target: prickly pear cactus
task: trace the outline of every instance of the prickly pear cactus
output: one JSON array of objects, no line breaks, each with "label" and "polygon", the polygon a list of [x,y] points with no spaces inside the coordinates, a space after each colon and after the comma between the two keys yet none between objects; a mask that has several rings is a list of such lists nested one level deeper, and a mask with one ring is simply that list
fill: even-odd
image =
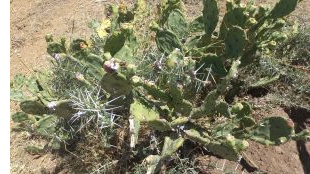
[{"label": "prickly pear cactus", "polygon": [[[298,0],[280,0],[273,8],[266,6],[258,6],[252,1],[245,5],[238,0],[227,0],[225,13],[222,21],[219,25],[219,9],[216,0],[203,0],[202,13],[192,21],[187,21],[184,4],[181,0],[162,0],[157,10],[155,19],[148,25],[150,30],[142,43],[140,24],[149,14],[145,0],[138,0],[133,8],[129,8],[125,3],[109,6],[109,17],[93,26],[95,33],[90,40],[78,38],[69,43],[63,38],[56,42],[51,34],[46,36],[47,51],[51,57],[52,70],[38,71],[31,77],[20,75],[16,76],[11,83],[11,99],[20,102],[21,111],[12,115],[13,121],[26,125],[31,133],[50,139],[48,146],[52,149],[60,148],[78,136],[87,137],[99,132],[101,137],[109,137],[100,143],[105,144],[115,135],[114,127],[124,128],[129,126],[130,147],[135,157],[140,155],[139,133],[144,130],[158,136],[156,151],[142,155],[147,166],[147,173],[158,173],[164,164],[183,147],[184,142],[191,141],[205,147],[213,154],[229,160],[239,160],[243,151],[249,146],[248,139],[267,145],[279,145],[290,140],[303,140],[309,137],[309,130],[295,134],[293,121],[282,117],[268,117],[257,123],[251,116],[251,104],[242,101],[227,103],[224,99],[234,85],[233,80],[237,80],[243,67],[255,63],[258,53],[272,49],[287,37],[280,31],[285,24],[284,17],[296,8]],[[257,87],[271,83],[280,77],[260,80],[251,87]]]}]

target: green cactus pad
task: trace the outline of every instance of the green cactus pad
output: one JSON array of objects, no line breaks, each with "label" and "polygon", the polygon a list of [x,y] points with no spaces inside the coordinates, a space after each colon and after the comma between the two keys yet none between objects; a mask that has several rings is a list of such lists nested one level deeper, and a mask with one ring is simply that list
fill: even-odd
[{"label": "green cactus pad", "polygon": [[57,123],[57,117],[53,115],[45,115],[44,117],[39,120],[36,124],[35,129],[36,133],[37,133],[42,136],[50,137],[54,135],[56,129]]},{"label": "green cactus pad", "polygon": [[164,145],[163,146],[161,155],[163,158],[170,157],[174,153],[183,145],[184,141],[185,140],[181,137],[176,138],[174,137],[170,137],[166,136],[164,141]]},{"label": "green cactus pad", "polygon": [[32,146],[27,146],[25,149],[25,151],[32,155],[43,155],[44,151],[44,147]]},{"label": "green cactus pad", "polygon": [[183,125],[189,121],[188,117],[181,117],[177,118],[170,123],[170,126],[174,128],[175,127],[182,125]]},{"label": "green cactus pad", "polygon": [[278,74],[272,77],[265,77],[260,79],[256,82],[250,85],[250,88],[256,88],[265,86],[270,84],[274,82],[280,78],[280,74]]},{"label": "green cactus pad", "polygon": [[27,98],[21,90],[16,90],[11,88],[10,91],[10,100],[20,102],[27,100]]},{"label": "green cactus pad", "polygon": [[234,26],[238,26],[242,28],[243,28],[247,19],[246,15],[245,14],[245,10],[242,8],[235,8],[232,10],[227,12],[224,16],[222,23],[220,27],[220,30],[219,39],[224,40],[226,37],[228,30]]},{"label": "green cactus pad", "polygon": [[113,57],[124,45],[126,38],[124,33],[120,32],[114,32],[113,34],[108,37],[105,43],[103,48],[104,50],[104,52],[110,52],[110,53]]},{"label": "green cactus pad", "polygon": [[159,119],[159,113],[149,108],[148,108],[141,103],[137,100],[135,100],[130,106],[130,114],[141,122],[147,122],[151,120]]},{"label": "green cactus pad", "polygon": [[211,35],[215,29],[216,28],[219,16],[219,10],[217,6],[217,0],[204,0],[203,3],[203,20],[205,27],[205,31],[207,35],[211,36]]},{"label": "green cactus pad", "polygon": [[289,119],[288,119],[281,117],[268,117],[270,118],[266,118],[259,123],[253,128],[250,132],[249,138],[260,143],[267,145],[277,145],[285,143],[286,141],[290,139],[294,132],[294,126],[293,122]]},{"label": "green cactus pad", "polygon": [[131,48],[130,48],[126,45],[124,45],[114,56],[114,58],[124,61],[127,63],[135,63],[134,57],[133,56],[133,52]]},{"label": "green cactus pad", "polygon": [[186,35],[187,31],[187,24],[184,16],[182,12],[178,9],[174,9],[169,15],[169,16],[165,24],[166,28],[173,32],[178,38],[178,39],[182,40],[182,38]]},{"label": "green cactus pad", "polygon": [[240,152],[247,149],[249,147],[249,143],[245,140],[239,139],[235,139],[235,149],[239,152]]},{"label": "green cactus pad", "polygon": [[228,146],[219,142],[211,142],[206,146],[209,150],[210,151],[216,155],[217,155],[223,158],[233,161],[238,161],[240,157],[240,156],[237,150],[234,148],[230,146]]},{"label": "green cactus pad", "polygon": [[191,130],[184,130],[184,132],[187,138],[191,140],[191,141],[198,142],[204,145],[207,144],[209,144],[211,140],[209,138],[205,137],[203,137],[203,135],[201,133],[194,129],[189,129]]},{"label": "green cactus pad", "polygon": [[158,155],[149,155],[148,157],[143,160],[147,163],[147,174],[153,174],[157,173],[160,170],[162,157]]},{"label": "green cactus pad", "polygon": [[118,97],[122,95],[126,95],[130,93],[132,89],[132,86],[130,80],[127,80],[125,76],[123,74],[119,73],[106,73],[102,78],[100,83],[101,83],[102,88],[112,95]]},{"label": "green cactus pad", "polygon": [[199,62],[198,66],[204,64],[202,68],[202,69],[209,68],[211,67],[212,71],[213,72],[220,76],[224,76],[228,73],[227,72],[222,61],[216,54],[208,53],[204,55]]},{"label": "green cactus pad", "polygon": [[310,130],[306,129],[305,129],[301,131],[300,132],[292,136],[292,139],[296,141],[301,141],[299,140],[303,141],[306,141],[310,139]]},{"label": "green cactus pad", "polygon": [[172,129],[172,128],[167,120],[163,119],[154,119],[152,120],[148,120],[147,122],[150,128],[151,127],[153,129],[160,131],[168,131]]},{"label": "green cactus pad", "polygon": [[246,35],[245,31],[241,28],[237,26],[233,26],[233,27],[229,29],[227,35],[225,39],[226,53],[227,56],[232,58],[236,58],[241,55],[242,55],[246,42]]},{"label": "green cactus pad", "polygon": [[32,121],[34,123],[36,122],[35,118],[30,115],[26,114],[28,113],[21,112],[17,112],[13,114],[12,115],[11,117],[14,122],[18,122],[18,123],[28,120]]},{"label": "green cactus pad", "polygon": [[280,0],[275,6],[271,12],[270,13],[270,17],[273,18],[278,18],[283,17],[289,14],[294,11],[297,5],[298,1],[299,0]]},{"label": "green cactus pad", "polygon": [[251,110],[251,105],[247,102],[242,102],[240,103],[236,103],[233,107],[232,105],[231,113],[236,115],[237,118],[241,118],[247,116],[249,116],[251,112],[252,108]]},{"label": "green cactus pad", "polygon": [[196,32],[198,33],[203,32],[205,28],[203,18],[203,16],[199,16],[189,23],[188,27],[188,31],[191,33],[196,33]]},{"label": "green cactus pad", "polygon": [[222,101],[217,104],[215,109],[217,113],[221,115],[222,116],[229,118],[231,117],[231,115],[228,104],[226,102]]},{"label": "green cactus pad", "polygon": [[256,124],[256,123],[253,118],[252,118],[248,116],[244,116],[239,122],[241,128],[245,128],[250,127]]},{"label": "green cactus pad", "polygon": [[168,30],[158,30],[156,34],[156,38],[155,39],[157,46],[159,50],[160,51],[167,54],[171,53],[176,48],[180,48],[178,49],[182,50],[182,45],[180,41],[176,35],[172,32]]},{"label": "green cactus pad", "polygon": [[201,116],[207,115],[213,112],[215,108],[216,104],[216,100],[218,99],[219,95],[218,91],[217,90],[213,90],[205,97],[204,101],[200,107],[196,108],[193,109],[190,115],[192,116],[190,117],[194,119],[196,118],[203,117]]},{"label": "green cactus pad", "polygon": [[47,113],[48,111],[47,107],[46,107],[41,103],[37,101],[24,101],[20,103],[20,107],[22,111],[29,114],[42,115]]}]

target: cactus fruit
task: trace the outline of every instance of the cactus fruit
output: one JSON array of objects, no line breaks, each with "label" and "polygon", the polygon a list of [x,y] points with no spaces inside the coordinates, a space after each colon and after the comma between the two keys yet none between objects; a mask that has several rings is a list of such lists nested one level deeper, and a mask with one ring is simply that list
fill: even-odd
[{"label": "cactus fruit", "polygon": [[215,0],[204,0],[203,3],[203,20],[205,28],[205,33],[209,36],[211,36],[215,29],[216,28],[219,16],[219,10],[217,5],[217,1]]}]

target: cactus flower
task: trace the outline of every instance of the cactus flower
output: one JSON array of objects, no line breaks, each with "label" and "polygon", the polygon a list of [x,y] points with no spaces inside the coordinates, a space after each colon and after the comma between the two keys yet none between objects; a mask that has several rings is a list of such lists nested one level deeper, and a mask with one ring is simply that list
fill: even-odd
[{"label": "cactus flower", "polygon": [[61,58],[60,54],[56,53],[54,53],[53,56],[56,61],[60,60]]},{"label": "cactus flower", "polygon": [[113,58],[111,59],[110,60],[105,62],[103,66],[104,70],[108,73],[112,73],[117,71],[119,68],[120,67],[118,63],[117,64]]}]

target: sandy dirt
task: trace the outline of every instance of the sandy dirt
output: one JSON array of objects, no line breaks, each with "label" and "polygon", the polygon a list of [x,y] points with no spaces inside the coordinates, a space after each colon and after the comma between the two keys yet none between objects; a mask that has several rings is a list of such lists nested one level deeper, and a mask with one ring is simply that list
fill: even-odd
[{"label": "sandy dirt", "polygon": [[[101,20],[104,16],[104,10],[105,4],[113,1],[101,0],[10,0],[10,18],[11,22],[10,29],[11,44],[10,57],[10,78],[19,73],[31,74],[34,70],[48,67],[49,57],[46,52],[46,45],[44,36],[49,33],[53,33],[56,38],[63,36],[69,39],[78,37],[87,39],[91,32],[87,24],[93,19]],[[290,142],[278,147],[273,147],[269,148],[251,142],[251,146],[245,153],[248,157],[259,169],[268,173],[279,173],[295,174],[310,173],[309,164],[310,159],[309,155],[310,149],[310,144],[301,142]],[[10,150],[11,156],[10,161],[11,173],[21,174],[24,173],[71,173],[70,170],[62,167],[60,157],[50,153],[42,155],[30,155],[23,149],[29,145],[38,144],[44,145],[45,142],[33,138],[24,132],[11,131],[10,138]],[[294,16],[305,21],[309,21],[310,4],[310,0],[304,0],[300,5]],[[270,114],[285,115],[289,114],[292,117],[296,118],[296,116],[303,113],[286,110],[280,108],[271,109]],[[198,0],[187,0],[188,10],[188,14],[196,14]],[[224,160],[218,159],[212,157],[208,159],[213,163],[216,161],[219,166],[223,164]],[[216,170],[206,170],[206,173],[222,173],[221,167],[217,167]],[[309,124],[305,124],[299,120],[294,120],[300,127],[309,128]],[[226,168],[235,169],[236,163],[225,162]],[[18,109],[17,105],[11,102],[11,113]],[[309,120],[309,113],[304,113],[305,120]],[[10,122],[11,128],[15,128],[15,124]],[[242,171],[241,165],[236,171]],[[251,171],[245,171],[246,174]]]}]

